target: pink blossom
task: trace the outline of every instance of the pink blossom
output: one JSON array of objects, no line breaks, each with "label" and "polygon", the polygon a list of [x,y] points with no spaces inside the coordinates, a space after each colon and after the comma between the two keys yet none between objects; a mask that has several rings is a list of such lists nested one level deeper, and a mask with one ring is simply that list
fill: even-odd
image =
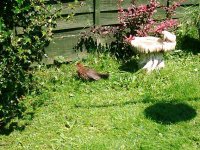
[{"label": "pink blossom", "polygon": [[162,22],[156,27],[155,32],[160,33],[163,31],[173,27],[177,26],[178,23],[177,20],[173,19],[169,19],[171,20],[167,20]]},{"label": "pink blossom", "polygon": [[128,43],[129,43],[136,38],[132,35],[129,35],[129,37],[125,36],[125,37],[124,41]]},{"label": "pink blossom", "polygon": [[[118,14],[118,18],[121,26],[120,27],[124,34],[132,35],[137,36],[141,36],[156,35],[160,34],[163,30],[167,30],[171,28],[173,28],[177,26],[177,21],[173,19],[169,19],[175,12],[176,8],[180,6],[180,1],[184,1],[182,0],[178,0],[178,2],[174,2],[171,6],[167,7],[162,7],[158,1],[159,0],[149,0],[149,4],[143,4],[139,6],[134,5],[130,5],[127,9],[123,9],[121,6],[121,0],[119,0],[118,8],[119,8]],[[170,17],[166,20],[161,22],[153,19],[155,14],[156,12],[157,14],[157,9],[159,9],[162,8],[167,11],[168,17]],[[125,40],[128,41],[132,37],[126,37]]]}]

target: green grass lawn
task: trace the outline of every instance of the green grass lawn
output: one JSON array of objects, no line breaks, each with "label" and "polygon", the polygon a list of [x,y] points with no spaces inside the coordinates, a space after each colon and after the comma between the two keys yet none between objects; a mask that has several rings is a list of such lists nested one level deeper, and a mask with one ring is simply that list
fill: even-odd
[{"label": "green grass lawn", "polygon": [[155,71],[149,74],[142,71],[136,72],[131,62],[124,64],[111,57],[106,55],[94,56],[90,56],[82,63],[102,72],[109,72],[111,77],[107,80],[102,80],[95,82],[85,82],[77,78],[76,73],[75,63],[63,65],[59,68],[52,67],[47,69],[43,67],[35,71],[35,75],[39,81],[38,86],[41,87],[40,91],[32,92],[23,99],[26,109],[22,118],[13,120],[10,128],[1,132],[0,139],[0,149],[10,150],[17,149],[37,150],[52,149],[89,149],[94,150],[103,149],[140,149],[144,150],[155,149],[169,150],[170,149],[191,150],[200,149],[200,55],[185,54],[181,52],[177,52],[166,56],[166,67],[159,71]]}]

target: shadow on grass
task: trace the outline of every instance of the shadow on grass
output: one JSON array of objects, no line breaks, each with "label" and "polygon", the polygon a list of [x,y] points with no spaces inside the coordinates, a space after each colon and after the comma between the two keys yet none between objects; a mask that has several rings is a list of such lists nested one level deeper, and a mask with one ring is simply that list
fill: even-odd
[{"label": "shadow on grass", "polygon": [[145,109],[144,113],[146,117],[158,123],[163,124],[169,125],[170,124],[174,124],[183,121],[191,120],[192,119],[197,115],[196,110],[187,104],[183,103],[178,103],[160,102],[162,103],[157,103],[150,106]]},{"label": "shadow on grass", "polygon": [[125,63],[119,67],[119,70],[128,72],[133,73],[137,72],[139,70],[136,60],[133,59]]},{"label": "shadow on grass", "polygon": [[[192,107],[187,104],[181,102],[184,100],[173,100],[166,102],[159,102],[159,104],[157,99],[149,99],[147,100],[145,99],[141,101],[133,100],[131,100],[119,103],[99,104],[100,105],[95,104],[85,105],[77,104],[76,103],[75,108],[85,109],[92,108],[100,108],[119,107],[123,107],[129,105],[133,105],[141,103],[143,104],[147,104],[154,103],[154,104],[148,107],[144,110],[145,117],[156,122],[162,124],[166,125],[173,124],[183,121],[187,121],[193,119],[197,114],[196,110]],[[200,99],[198,98],[193,98],[195,99],[191,99],[188,101],[196,101]]]},{"label": "shadow on grass", "polygon": [[179,43],[177,47],[180,49],[181,49],[186,52],[192,52],[194,54],[200,53],[200,40],[194,38],[189,36],[185,36],[181,38],[179,38]]},{"label": "shadow on grass", "polygon": [[30,113],[27,113],[22,116],[18,116],[18,119],[26,121],[26,123],[20,124],[19,126],[19,123],[15,121],[8,120],[7,122],[2,122],[4,123],[0,124],[0,135],[10,135],[14,130],[22,132],[26,127],[29,124],[27,124],[27,120],[33,120],[34,116],[34,113],[32,112],[28,112]]},{"label": "shadow on grass", "polygon": [[[95,104],[97,103],[93,104],[85,104],[87,105],[82,104],[78,103],[80,104],[75,104],[75,108],[81,108],[85,109],[92,108],[101,108],[114,107],[118,107],[122,106],[121,107],[129,105],[142,104],[146,104],[155,103],[155,105],[158,104],[169,104],[174,105],[171,103],[175,103],[178,104],[181,100],[181,102],[185,101],[189,102],[190,101],[199,101],[200,99],[199,97],[188,99],[190,100],[180,99],[173,99],[169,101],[165,101],[157,99],[151,98],[147,97],[149,98],[145,98],[142,100],[135,100],[133,99],[122,102],[116,103],[111,103]],[[158,103],[158,101],[162,101],[162,103]],[[188,104],[183,104],[186,105]]]},{"label": "shadow on grass", "polygon": [[11,135],[9,134],[15,130],[19,131],[23,131],[24,130],[26,126],[24,125],[19,126],[17,122],[13,122],[9,125],[10,126],[6,128],[6,127],[1,128],[0,131],[0,135]]},{"label": "shadow on grass", "polygon": [[85,105],[81,104],[75,104],[75,107],[78,108],[84,108],[82,109],[87,108],[101,108],[116,107],[123,107],[128,105],[143,104],[155,103],[159,100],[155,99],[154,99],[147,97],[149,98],[146,98],[142,100],[135,100],[133,99],[122,102],[116,103],[112,103],[96,104]]},{"label": "shadow on grass", "polygon": [[82,109],[87,108],[103,108],[114,107],[118,107],[122,106],[131,105],[135,104],[140,103],[140,102],[132,100],[129,100],[131,101],[127,101],[122,103],[115,103],[103,104],[95,105],[97,104],[86,105],[76,104],[75,107],[78,108],[84,108]]}]

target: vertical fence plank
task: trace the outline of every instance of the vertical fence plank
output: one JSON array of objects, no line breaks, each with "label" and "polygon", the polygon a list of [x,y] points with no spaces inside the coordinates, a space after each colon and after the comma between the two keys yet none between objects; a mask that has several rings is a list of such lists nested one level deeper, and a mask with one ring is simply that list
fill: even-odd
[{"label": "vertical fence plank", "polygon": [[[169,7],[171,0],[167,0],[167,2],[166,6]],[[166,11],[166,17],[169,18],[170,17],[168,11]]]},{"label": "vertical fence plank", "polygon": [[100,25],[100,0],[94,0],[94,25],[96,26]]}]

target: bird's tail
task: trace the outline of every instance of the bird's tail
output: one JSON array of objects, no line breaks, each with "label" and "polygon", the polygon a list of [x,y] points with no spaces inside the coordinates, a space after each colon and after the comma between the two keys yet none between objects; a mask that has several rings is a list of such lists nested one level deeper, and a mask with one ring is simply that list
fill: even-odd
[{"label": "bird's tail", "polygon": [[105,79],[109,78],[109,74],[107,73],[98,73],[98,74],[101,78]]}]

